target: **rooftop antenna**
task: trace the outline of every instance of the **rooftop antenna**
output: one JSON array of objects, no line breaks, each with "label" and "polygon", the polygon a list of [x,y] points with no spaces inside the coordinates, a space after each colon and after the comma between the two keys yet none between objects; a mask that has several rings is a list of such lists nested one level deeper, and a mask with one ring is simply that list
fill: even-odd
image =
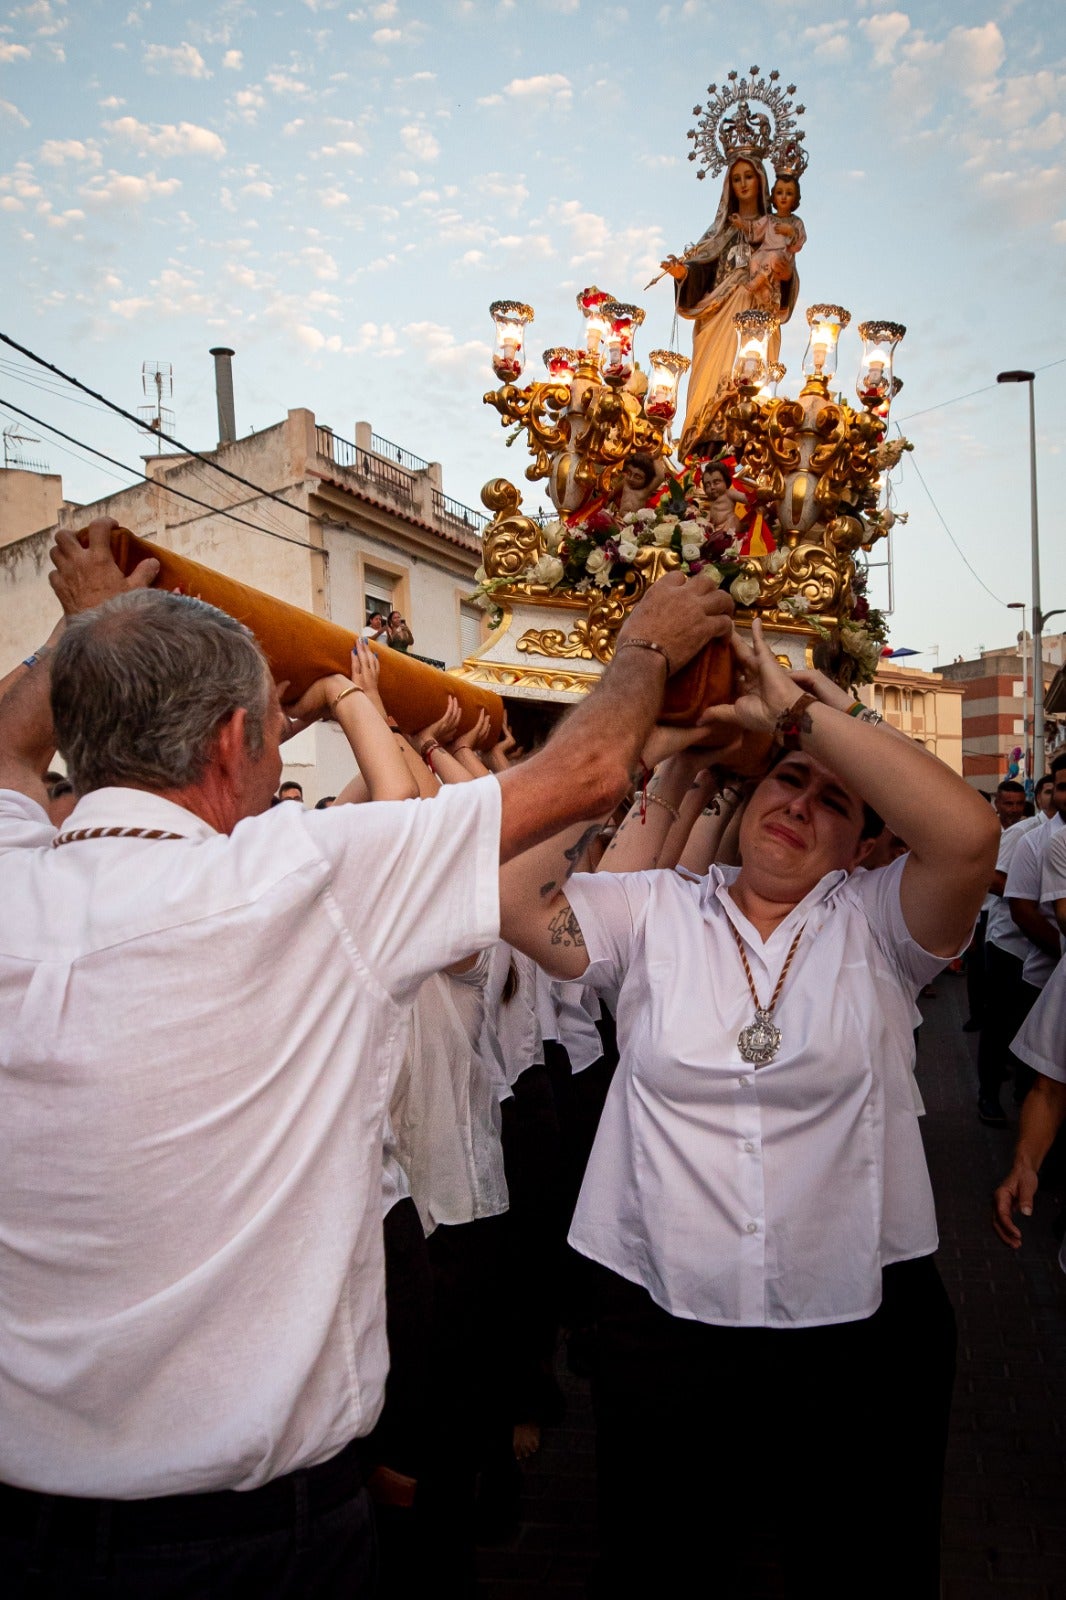
[{"label": "rooftop antenna", "polygon": [[[163,399],[173,395],[173,373],[172,364],[168,362],[146,361],[142,363],[142,390],[152,403],[138,407],[138,415],[158,437],[164,431],[173,432],[175,421],[174,411],[163,406]],[[160,436],[157,440],[157,454],[162,454],[162,440]]]},{"label": "rooftop antenna", "polygon": [[43,473],[47,472],[47,464],[39,458],[27,456],[22,449],[22,445],[40,443],[40,438],[20,432],[18,423],[12,423],[3,430],[4,468]]}]

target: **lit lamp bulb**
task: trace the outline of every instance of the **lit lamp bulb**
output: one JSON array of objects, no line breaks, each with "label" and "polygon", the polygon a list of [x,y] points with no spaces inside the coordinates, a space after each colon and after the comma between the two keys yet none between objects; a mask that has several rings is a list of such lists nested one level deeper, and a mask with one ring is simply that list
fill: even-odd
[{"label": "lit lamp bulb", "polygon": [[850,313],[837,305],[821,304],[810,307],[806,314],[811,333],[803,361],[803,371],[809,382],[807,388],[819,393],[827,393],[829,380],[836,372],[837,360],[837,345],[840,333],[850,322]]},{"label": "lit lamp bulb", "polygon": [[633,337],[635,329],[643,322],[645,314],[642,308],[632,304],[609,301],[602,307],[602,313],[607,322],[606,344],[602,370],[603,381],[614,387],[622,387],[633,375]]},{"label": "lit lamp bulb", "polygon": [[864,343],[863,354],[856,386],[858,397],[866,407],[881,414],[881,408],[889,406],[893,393],[893,363],[895,349],[907,330],[903,325],[885,320],[864,321],[857,328]]},{"label": "lit lamp bulb", "polygon": [[737,334],[737,348],[732,371],[733,383],[744,393],[753,395],[769,378],[768,344],[770,337],[778,326],[778,320],[772,313],[760,310],[750,310],[735,313],[733,319]]},{"label": "lit lamp bulb", "polygon": [[768,377],[755,398],[762,403],[777,398],[777,386],[786,374],[787,369],[781,362],[768,362]]},{"label": "lit lamp bulb", "polygon": [[672,420],[676,413],[680,378],[690,367],[690,358],[671,351],[656,350],[649,353],[649,360],[651,368],[644,403],[645,414],[650,420],[665,424]]},{"label": "lit lamp bulb", "polygon": [[602,359],[601,345],[609,327],[609,322],[604,311],[605,306],[614,300],[608,292],[600,290],[597,286],[592,285],[580,290],[576,297],[577,304],[586,320],[586,346],[588,354],[594,364],[598,366]]},{"label": "lit lamp bulb", "polygon": [[498,379],[503,383],[515,383],[522,374],[525,362],[524,343],[524,330],[526,325],[534,319],[533,308],[523,303],[512,301],[498,301],[491,304],[489,310],[495,324],[496,338],[492,358],[493,369]]}]

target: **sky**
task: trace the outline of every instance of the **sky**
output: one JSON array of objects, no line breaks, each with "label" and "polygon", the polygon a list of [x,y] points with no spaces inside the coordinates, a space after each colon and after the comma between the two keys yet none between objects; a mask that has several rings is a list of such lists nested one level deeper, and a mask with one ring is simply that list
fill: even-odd
[{"label": "sky", "polygon": [[[687,156],[693,108],[730,69],[777,68],[807,109],[799,312],[783,333],[784,393],[797,392],[808,305],[827,301],[908,326],[895,366],[904,383],[892,419],[915,445],[893,480],[894,508],[909,515],[893,536],[892,639],[926,668],[1014,640],[1031,593],[1027,387],[995,385],[1001,369],[1034,370],[1043,611],[1066,607],[1064,412],[1066,405],[1066,9],[1059,0],[923,0],[904,9],[817,0],[611,4],[588,0],[289,1],[275,6],[234,0],[35,0],[8,10],[0,27],[0,229],[4,266],[0,330],[131,411],[143,404],[142,363],[171,363],[176,437],[203,450],[217,441],[211,345],[233,346],[237,433],[265,428],[299,405],[350,440],[357,420],[443,469],[445,492],[476,507],[483,482],[502,473],[523,486],[527,507],[546,503],[481,395],[492,386],[490,301],[515,297],[535,307],[528,350],[583,340],[574,294],[591,281],[647,309],[636,356],[671,342],[673,310],[668,280],[644,291],[663,254],[693,242],[713,218],[720,181],[698,182]],[[40,438],[7,446],[63,475],[67,497],[89,502],[131,479],[15,415],[12,404],[136,468],[145,435],[0,346],[0,424]],[[850,394],[862,347],[853,326],[841,338],[839,380]],[[887,600],[887,572],[877,571],[871,596]],[[219,478],[220,505],[239,492]]]}]

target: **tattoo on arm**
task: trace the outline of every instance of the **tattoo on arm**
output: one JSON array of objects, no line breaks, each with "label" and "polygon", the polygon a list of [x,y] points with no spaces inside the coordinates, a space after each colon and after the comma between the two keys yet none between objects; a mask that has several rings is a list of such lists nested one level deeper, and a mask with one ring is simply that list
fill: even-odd
[{"label": "tattoo on arm", "polygon": [[542,898],[550,898],[557,888],[556,880],[550,880],[541,886],[539,893]]},{"label": "tattoo on arm", "polygon": [[571,907],[567,905],[556,914],[548,925],[553,946],[561,945],[570,948],[585,948],[585,944],[578,921]]},{"label": "tattoo on arm", "polygon": [[573,874],[578,863],[592,841],[600,832],[601,824],[595,823],[587,828],[576,842],[562,853],[569,864],[564,880],[565,881]]}]

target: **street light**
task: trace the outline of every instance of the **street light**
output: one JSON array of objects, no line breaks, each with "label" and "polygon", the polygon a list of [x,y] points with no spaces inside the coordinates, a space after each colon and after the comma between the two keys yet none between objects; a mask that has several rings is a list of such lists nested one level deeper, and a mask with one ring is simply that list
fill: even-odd
[{"label": "street light", "polygon": [[1041,611],[1036,453],[1035,429],[1034,372],[1023,370],[1010,370],[997,374],[997,383],[1027,383],[1029,392],[1032,594],[1032,619],[1033,701],[1034,705],[1033,728],[1033,758],[1035,774],[1042,774],[1045,769],[1044,705],[1042,638],[1043,618]]},{"label": "street light", "polygon": [[1023,747],[1025,758],[1026,784],[1027,794],[1033,783],[1033,769],[1028,736],[1028,660],[1025,647],[1026,632],[1025,627],[1026,602],[1012,602],[1007,604],[1007,609],[1021,609],[1023,613],[1021,636],[1021,653],[1023,669],[1022,703]]}]

